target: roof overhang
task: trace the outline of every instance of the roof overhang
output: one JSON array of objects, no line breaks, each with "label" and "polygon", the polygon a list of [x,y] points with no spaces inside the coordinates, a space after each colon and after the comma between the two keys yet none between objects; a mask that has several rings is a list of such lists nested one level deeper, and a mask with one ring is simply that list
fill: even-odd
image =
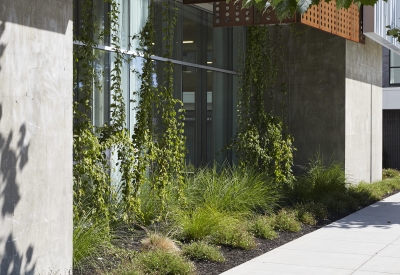
[{"label": "roof overhang", "polygon": [[364,35],[372,39],[383,46],[399,54],[400,54],[400,44],[395,38],[386,35],[388,28],[385,27],[389,25],[395,27],[400,25],[400,1],[396,0],[388,0],[387,2],[380,0],[373,6],[363,6],[363,31]]}]

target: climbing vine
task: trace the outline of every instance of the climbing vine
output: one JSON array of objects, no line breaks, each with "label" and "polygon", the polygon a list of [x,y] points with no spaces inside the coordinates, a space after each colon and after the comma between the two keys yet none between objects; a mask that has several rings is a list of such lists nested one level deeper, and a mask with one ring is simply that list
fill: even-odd
[{"label": "climbing vine", "polygon": [[[291,171],[293,159],[293,138],[289,135],[284,133],[284,127],[280,118],[267,111],[264,103],[267,96],[272,102],[276,101],[274,92],[278,70],[277,58],[274,56],[282,50],[273,46],[268,27],[262,26],[253,26],[248,28],[246,44],[241,75],[241,85],[238,96],[239,97],[238,108],[239,113],[238,124],[238,130],[233,144],[233,148],[237,153],[239,161],[239,165],[243,167],[251,167],[265,172],[274,178],[278,182],[283,182],[290,181],[293,177]],[[282,84],[281,89],[284,98],[286,92],[286,86]]]},{"label": "climbing vine", "polygon": [[74,110],[73,147],[73,157],[74,163],[73,167],[74,185],[74,217],[77,218],[88,209],[94,209],[98,215],[108,216],[108,204],[107,202],[110,191],[109,183],[108,164],[106,157],[104,153],[106,148],[99,140],[96,134],[96,130],[91,121],[92,105],[91,106],[93,88],[101,88],[98,79],[98,73],[95,69],[95,64],[96,58],[93,48],[97,46],[93,36],[98,29],[96,23],[96,19],[92,12],[93,0],[82,0],[81,11],[85,18],[80,27],[78,36],[73,38],[83,44],[74,48],[74,53],[75,97]]},{"label": "climbing vine", "polygon": [[[142,73],[139,74],[142,82],[139,94],[140,99],[137,111],[135,130],[132,138],[134,143],[140,145],[135,179],[140,184],[146,179],[146,172],[150,180],[153,193],[161,202],[160,214],[163,210],[167,199],[171,197],[169,193],[173,190],[180,194],[183,188],[183,173],[185,161],[185,139],[183,129],[183,115],[182,102],[173,97],[174,85],[173,80],[174,64],[168,60],[172,59],[174,31],[177,18],[177,10],[169,5],[169,1],[164,1],[162,5],[163,40],[165,52],[164,56],[167,60],[164,65],[162,83],[155,87],[153,81],[154,63],[151,57],[154,41],[154,3],[150,4],[150,14],[145,26],[138,37],[139,41],[139,50],[142,54],[143,60]],[[153,116],[161,122],[153,125]]]}]

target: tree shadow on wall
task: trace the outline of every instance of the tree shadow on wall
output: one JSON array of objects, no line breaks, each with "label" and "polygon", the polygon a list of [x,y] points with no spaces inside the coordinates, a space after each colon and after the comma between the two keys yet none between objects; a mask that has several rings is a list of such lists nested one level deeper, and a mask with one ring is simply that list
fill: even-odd
[{"label": "tree shadow on wall", "polygon": [[[24,144],[26,133],[26,127],[24,123],[19,130],[19,139],[15,150],[12,143],[14,136],[12,130],[7,134],[0,131],[0,201],[2,201],[0,218],[1,224],[12,223],[12,219],[15,210],[21,199],[21,196],[17,179],[17,172],[21,173],[28,162],[29,158],[28,156],[29,146]],[[5,240],[4,250],[0,252],[0,275],[7,275],[34,274],[35,264],[30,268],[27,267],[31,264],[34,248],[30,245],[25,253],[19,252],[16,246],[16,241],[19,237],[12,234],[15,232],[4,232],[4,227],[0,229],[0,244]],[[3,111],[2,104],[0,104],[0,129],[2,129],[2,121]],[[26,258],[25,267],[22,267],[24,253]]]},{"label": "tree shadow on wall", "polygon": [[[0,275],[35,275],[35,270],[36,264],[33,264],[31,268],[28,267],[32,263],[33,250],[33,246],[29,246],[25,253],[20,253],[15,245],[15,242],[12,234],[10,234],[7,239],[4,250],[5,255],[0,255],[1,259],[0,266]],[[25,255],[26,259],[24,268],[22,268],[23,261]]]},{"label": "tree shadow on wall", "polygon": [[[5,51],[6,45],[2,43],[0,43],[0,61]],[[1,22],[3,23],[0,23],[0,39],[3,34],[5,30],[5,22]],[[0,72],[1,70],[1,61],[0,63]]]}]

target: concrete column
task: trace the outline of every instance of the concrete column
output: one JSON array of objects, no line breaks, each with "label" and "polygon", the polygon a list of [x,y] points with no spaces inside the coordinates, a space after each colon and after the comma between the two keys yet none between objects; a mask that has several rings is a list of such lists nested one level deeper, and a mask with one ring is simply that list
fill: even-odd
[{"label": "concrete column", "polygon": [[346,149],[345,166],[346,174],[351,182],[357,182],[362,181],[371,182],[380,180],[382,176],[382,47],[378,43],[367,37],[365,45],[346,40]]},{"label": "concrete column", "polygon": [[72,64],[72,0],[1,0],[0,5],[0,212],[0,274],[70,274],[72,267],[72,82],[73,73]]}]

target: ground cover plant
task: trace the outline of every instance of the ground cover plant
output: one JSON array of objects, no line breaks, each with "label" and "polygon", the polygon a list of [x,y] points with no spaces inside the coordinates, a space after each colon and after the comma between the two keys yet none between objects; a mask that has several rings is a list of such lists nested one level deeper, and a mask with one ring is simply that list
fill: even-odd
[{"label": "ground cover plant", "polygon": [[[77,274],[216,274],[291,240],[376,201],[392,193],[400,190],[400,175],[394,171],[383,171],[387,176],[384,180],[370,184],[362,183],[351,185],[347,184],[343,172],[337,164],[323,166],[321,162],[314,162],[300,178],[284,187],[271,182],[268,178],[234,167],[217,167],[199,169],[185,178],[184,202],[170,203],[166,205],[161,219],[157,218],[160,214],[143,214],[154,218],[144,223],[142,219],[136,224],[125,224],[122,233],[105,223],[101,223],[102,219],[86,218],[75,225],[74,240],[74,266]],[[256,195],[251,203],[243,202],[244,198],[250,198],[249,194],[265,190],[268,200]],[[322,181],[334,182],[336,188],[328,187]],[[143,195],[142,199],[151,200],[151,196]],[[246,187],[243,181],[250,184]],[[267,205],[266,210],[261,207]],[[222,196],[218,198],[219,191]],[[307,190],[303,189],[306,184]]]}]

